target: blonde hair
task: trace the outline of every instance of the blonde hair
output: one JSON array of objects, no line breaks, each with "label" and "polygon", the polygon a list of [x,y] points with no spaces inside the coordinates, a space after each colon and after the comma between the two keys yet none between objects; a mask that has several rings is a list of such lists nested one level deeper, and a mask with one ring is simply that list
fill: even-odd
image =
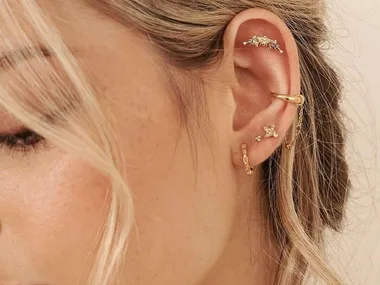
[{"label": "blonde hair", "polygon": [[[179,0],[175,2],[167,0],[86,0],[89,4],[122,23],[132,25],[150,38],[157,51],[168,64],[168,77],[171,69],[184,76],[177,78],[192,78],[186,83],[170,77],[169,81],[174,85],[189,84],[200,78],[203,71],[223,58],[223,34],[228,24],[237,13],[250,8],[261,8],[271,11],[281,17],[293,34],[299,49],[302,84],[302,93],[306,95],[306,110],[304,118],[303,135],[297,142],[296,151],[287,152],[283,147],[279,149],[262,166],[271,228],[282,254],[278,258],[279,265],[276,275],[276,284],[302,284],[305,280],[309,269],[329,284],[338,285],[342,283],[323,259],[323,234],[326,228],[340,230],[349,184],[347,165],[344,154],[345,133],[339,103],[343,91],[339,78],[322,53],[321,46],[327,39],[327,30],[323,22],[324,4],[318,0],[201,0],[195,1]],[[34,1],[20,0],[17,4],[44,44],[56,54],[65,76],[53,71],[50,82],[42,82],[30,67],[22,79],[39,91],[38,101],[44,105],[44,110],[53,113],[62,105],[78,102],[80,116],[94,132],[90,132],[76,124],[77,118],[71,113],[64,116],[65,124],[54,125],[41,118],[41,110],[22,92],[18,92],[17,84],[12,86],[12,96],[8,95],[10,87],[1,86],[0,104],[29,127],[55,143],[80,155],[110,178],[112,188],[108,220],[105,227],[92,277],[91,284],[108,284],[116,273],[124,254],[128,235],[133,224],[133,210],[132,195],[120,172],[122,157],[116,146],[96,98],[96,93],[85,77],[53,27],[44,16]],[[1,20],[6,23],[0,31],[6,46],[10,47],[15,44],[6,41],[6,32],[23,35],[19,40],[33,44],[20,27],[16,25],[11,9],[5,0]],[[185,122],[202,104],[201,98],[189,98],[178,90],[178,104]],[[48,84],[62,87],[52,96],[42,88]],[[67,77],[73,88],[71,93],[64,86],[62,77]],[[90,137],[89,133],[95,133],[97,137]],[[48,64],[41,60],[48,69]]]}]

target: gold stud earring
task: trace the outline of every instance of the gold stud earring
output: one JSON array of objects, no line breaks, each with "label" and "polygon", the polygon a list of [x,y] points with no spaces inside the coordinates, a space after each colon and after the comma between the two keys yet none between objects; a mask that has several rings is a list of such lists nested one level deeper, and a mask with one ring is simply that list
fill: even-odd
[{"label": "gold stud earring", "polygon": [[252,38],[247,41],[243,42],[243,45],[248,45],[257,47],[261,46],[266,47],[271,50],[276,50],[280,52],[282,55],[283,51],[278,44],[277,40],[273,40],[269,38],[266,36],[258,36],[254,35]]},{"label": "gold stud earring", "polygon": [[264,137],[267,138],[277,138],[279,135],[277,131],[275,129],[275,125],[270,125],[272,126],[267,126],[263,127],[263,128],[266,133]]},{"label": "gold stud earring", "polygon": [[249,161],[247,149],[247,145],[245,144],[242,145],[243,162],[246,169],[247,175],[252,175],[253,173],[253,167],[250,166]]},{"label": "gold stud earring", "polygon": [[262,140],[262,136],[259,136],[254,139],[258,142],[261,142]]}]

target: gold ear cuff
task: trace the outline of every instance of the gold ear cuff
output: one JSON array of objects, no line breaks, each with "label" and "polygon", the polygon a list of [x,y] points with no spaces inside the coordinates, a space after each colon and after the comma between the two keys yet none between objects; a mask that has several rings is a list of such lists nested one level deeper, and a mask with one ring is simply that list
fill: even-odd
[{"label": "gold ear cuff", "polygon": [[305,97],[302,95],[296,95],[292,96],[281,94],[276,94],[272,93],[273,96],[277,98],[294,104],[298,106],[302,106],[303,105],[305,101]]},{"label": "gold ear cuff", "polygon": [[288,150],[291,150],[292,148],[296,143],[298,138],[302,131],[303,117],[304,111],[305,97],[302,95],[290,95],[278,94],[272,93],[273,96],[277,98],[294,104],[300,108],[298,115],[298,119],[296,127],[295,135],[293,140],[289,142],[286,137],[285,140],[285,145]]},{"label": "gold ear cuff", "polygon": [[[278,94],[272,93],[273,96],[277,98],[296,105],[297,106],[301,107],[298,114],[298,120],[297,122],[295,136],[293,140],[289,142],[287,138],[284,140],[286,148],[290,151],[294,145],[295,145],[298,138],[302,131],[303,116],[304,112],[305,97],[302,95],[290,95]],[[264,136],[258,135],[255,139],[258,143],[262,142],[263,138],[277,138],[279,135],[277,131],[275,129],[275,125],[270,125],[272,126],[267,126],[263,127],[265,134]]]},{"label": "gold ear cuff", "polygon": [[280,47],[277,41],[278,40],[273,40],[269,38],[266,36],[258,36],[254,35],[252,38],[247,41],[243,42],[243,45],[248,45],[257,47],[261,46],[266,47],[271,50],[276,50],[280,52],[281,54],[284,53],[282,49]]}]

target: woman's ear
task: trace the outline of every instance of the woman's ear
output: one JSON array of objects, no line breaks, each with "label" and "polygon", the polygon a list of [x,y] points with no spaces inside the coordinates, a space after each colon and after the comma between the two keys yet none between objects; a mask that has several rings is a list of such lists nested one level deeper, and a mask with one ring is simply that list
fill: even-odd
[{"label": "woman's ear", "polygon": [[266,160],[282,144],[288,130],[292,125],[297,114],[297,106],[274,97],[272,93],[294,95],[300,93],[300,75],[298,51],[294,38],[284,22],[276,15],[266,10],[258,9],[249,9],[238,14],[230,23],[225,32],[224,39],[226,55],[223,65],[230,71],[228,76],[233,77],[231,87],[236,105],[233,121],[233,138],[232,143],[233,161],[236,166],[243,167],[242,152],[242,145],[246,144],[250,166],[254,167]]}]

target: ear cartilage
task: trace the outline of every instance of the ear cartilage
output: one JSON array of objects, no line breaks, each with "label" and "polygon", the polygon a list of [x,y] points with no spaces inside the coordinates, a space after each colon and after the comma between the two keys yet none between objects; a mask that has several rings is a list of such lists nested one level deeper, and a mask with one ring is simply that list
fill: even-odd
[{"label": "ear cartilage", "polygon": [[266,36],[256,36],[256,35],[247,41],[243,42],[243,45],[247,46],[246,45],[258,47],[261,46],[266,47],[270,50],[276,50],[280,52],[282,55],[283,51],[278,44],[277,40],[273,40],[269,38]]}]

